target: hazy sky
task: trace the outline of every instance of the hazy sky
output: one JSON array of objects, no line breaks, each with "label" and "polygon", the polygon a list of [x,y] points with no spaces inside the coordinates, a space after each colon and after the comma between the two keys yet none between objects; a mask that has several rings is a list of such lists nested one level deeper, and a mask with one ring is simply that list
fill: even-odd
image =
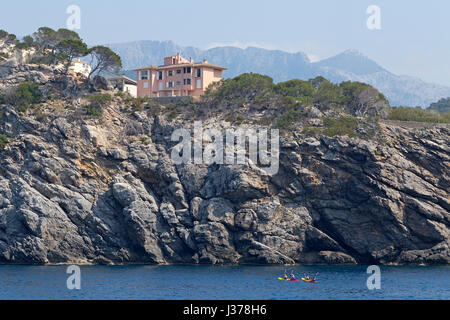
[{"label": "hazy sky", "polygon": [[[172,40],[179,45],[206,48],[217,45],[255,46],[292,52],[303,51],[314,59],[322,59],[349,49],[357,49],[393,73],[420,77],[424,80],[450,86],[450,0],[417,1],[413,0],[317,0],[313,1],[293,0],[146,0],[38,0],[0,0],[0,28],[20,36],[30,34],[42,25],[54,28],[65,27],[68,16],[66,10],[69,5],[77,5],[81,10],[81,29],[77,30],[88,44],[114,43],[141,40]],[[377,5],[381,10],[381,30],[369,30],[365,24],[369,16],[366,12],[368,5]]]}]

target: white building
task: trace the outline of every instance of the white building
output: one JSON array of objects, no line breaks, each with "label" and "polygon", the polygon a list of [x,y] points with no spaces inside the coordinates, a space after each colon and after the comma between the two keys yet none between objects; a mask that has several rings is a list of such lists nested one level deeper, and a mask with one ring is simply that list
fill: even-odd
[{"label": "white building", "polygon": [[72,61],[71,65],[69,68],[69,73],[79,76],[81,75],[87,78],[89,75],[92,69],[90,65],[86,62],[82,61],[79,59],[78,60]]},{"label": "white building", "polygon": [[136,98],[137,96],[137,82],[123,75],[120,75],[120,76],[108,78],[107,80],[109,81],[116,91],[117,90],[123,92],[128,92],[132,97]]}]

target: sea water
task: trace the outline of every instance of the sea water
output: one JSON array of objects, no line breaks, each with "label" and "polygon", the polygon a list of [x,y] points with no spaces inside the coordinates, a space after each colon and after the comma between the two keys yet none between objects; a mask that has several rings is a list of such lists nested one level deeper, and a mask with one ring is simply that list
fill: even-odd
[{"label": "sea water", "polygon": [[[80,266],[80,289],[68,289],[67,280],[73,274],[67,273],[67,266],[0,266],[0,299],[134,299],[160,299],[164,300],[193,299],[269,300],[302,299],[336,300],[351,299],[450,299],[450,266],[380,266],[380,289],[368,290],[367,279],[372,275],[367,273],[367,266],[291,266],[287,267],[277,266],[160,266],[134,265],[132,266]],[[318,283],[281,281],[277,279],[285,273],[294,272],[299,278],[305,274],[313,275],[317,273]]]}]

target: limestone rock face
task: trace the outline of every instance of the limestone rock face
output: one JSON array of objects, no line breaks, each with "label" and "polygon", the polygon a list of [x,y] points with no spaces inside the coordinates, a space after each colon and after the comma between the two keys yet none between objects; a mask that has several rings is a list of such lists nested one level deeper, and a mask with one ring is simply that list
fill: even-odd
[{"label": "limestone rock face", "polygon": [[94,76],[91,82],[91,84],[95,90],[112,90],[113,88],[106,79],[102,76],[97,75],[95,76]]},{"label": "limestone rock face", "polygon": [[[241,165],[177,165],[172,162],[170,136],[176,126],[145,112],[138,112],[119,117],[113,107],[105,109],[102,121],[57,113],[49,115],[45,121],[39,121],[31,115],[20,115],[12,108],[4,106],[0,123],[0,130],[15,138],[0,153],[0,263],[152,263],[156,264],[179,263],[223,264],[255,263],[268,264],[367,264],[450,264],[450,158],[449,131],[447,127],[409,130],[394,126],[382,126],[385,142],[342,137],[298,137],[282,138],[279,172],[272,176],[263,175],[248,163]],[[45,83],[45,72],[36,70],[35,77]],[[143,142],[142,136],[152,137]]]},{"label": "limestone rock face", "polygon": [[16,60],[9,60],[9,63],[5,64],[0,64],[0,90],[4,90],[6,91],[10,88],[15,86],[25,81],[31,81],[43,85],[47,84],[54,76],[56,70],[50,67],[43,65],[23,64],[19,64],[13,61]]}]

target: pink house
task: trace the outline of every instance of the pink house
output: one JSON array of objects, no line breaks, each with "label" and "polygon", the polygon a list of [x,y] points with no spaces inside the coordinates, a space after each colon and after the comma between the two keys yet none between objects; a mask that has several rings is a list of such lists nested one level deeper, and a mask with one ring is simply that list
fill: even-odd
[{"label": "pink house", "polygon": [[164,58],[164,65],[160,66],[152,66],[136,69],[137,75],[137,97],[157,97],[180,96],[189,96],[198,97],[202,95],[204,91],[211,83],[222,80],[222,72],[228,69],[211,64],[206,60],[199,63],[194,63],[193,59],[188,60],[184,58],[179,54]]}]

